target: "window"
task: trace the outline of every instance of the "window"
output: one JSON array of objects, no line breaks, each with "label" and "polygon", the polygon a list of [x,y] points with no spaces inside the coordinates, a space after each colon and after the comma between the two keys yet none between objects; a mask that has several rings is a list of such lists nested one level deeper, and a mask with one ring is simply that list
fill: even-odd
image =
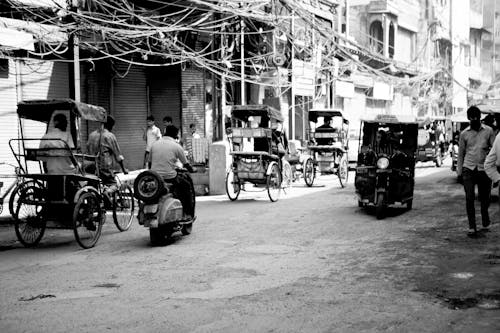
[{"label": "window", "polygon": [[384,53],[383,52],[383,30],[381,21],[375,21],[371,23],[369,32],[370,46],[371,50],[380,54]]}]

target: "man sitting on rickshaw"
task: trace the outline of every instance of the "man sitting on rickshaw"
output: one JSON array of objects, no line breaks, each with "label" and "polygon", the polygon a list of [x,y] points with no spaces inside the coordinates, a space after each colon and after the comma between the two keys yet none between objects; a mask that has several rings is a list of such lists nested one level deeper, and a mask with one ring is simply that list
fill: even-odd
[{"label": "man sitting on rickshaw", "polygon": [[[57,149],[65,150],[69,144],[67,141],[68,140],[67,125],[67,117],[61,113],[56,113],[53,118],[53,127],[49,129],[47,133],[43,136],[40,142],[40,148],[48,150],[46,155],[47,157],[43,159],[43,164],[45,171],[50,174],[70,174],[75,173],[75,166],[71,160],[70,156],[62,156],[62,153],[57,154]],[[54,150],[55,154],[51,154],[51,150]]]}]

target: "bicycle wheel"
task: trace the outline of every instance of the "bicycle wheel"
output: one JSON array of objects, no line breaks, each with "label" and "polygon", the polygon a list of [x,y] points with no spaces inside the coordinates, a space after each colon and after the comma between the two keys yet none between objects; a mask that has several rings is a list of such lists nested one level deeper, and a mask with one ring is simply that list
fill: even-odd
[{"label": "bicycle wheel", "polygon": [[271,202],[276,202],[279,198],[281,190],[281,177],[279,168],[277,164],[272,165],[271,173],[267,176],[267,188],[268,196]]},{"label": "bicycle wheel", "polygon": [[337,171],[337,175],[341,186],[343,188],[345,187],[348,181],[348,162],[346,157],[344,155],[341,160]]},{"label": "bicycle wheel", "polygon": [[231,201],[236,201],[241,191],[241,187],[239,181],[232,170],[230,170],[226,175],[225,183],[226,189],[226,193],[228,197]]},{"label": "bicycle wheel", "polygon": [[313,160],[311,158],[307,159],[307,160],[303,169],[303,174],[304,180],[307,186],[310,187],[313,185],[315,177],[315,168]]},{"label": "bicycle wheel", "polygon": [[101,200],[97,194],[93,192],[86,192],[79,197],[73,211],[73,221],[75,238],[81,247],[87,249],[93,247],[97,242],[100,236],[102,228],[104,214],[101,208]]},{"label": "bicycle wheel", "polygon": [[118,229],[123,232],[129,229],[132,223],[133,218],[134,214],[134,202],[133,193],[131,187],[127,185],[122,185],[119,190],[118,190],[113,193],[113,220]]},{"label": "bicycle wheel", "polygon": [[46,220],[43,218],[42,205],[44,201],[44,190],[35,186],[28,186],[20,192],[15,215],[14,214],[15,222],[15,232],[18,239],[25,247],[35,247],[39,243],[43,236],[46,228]]}]

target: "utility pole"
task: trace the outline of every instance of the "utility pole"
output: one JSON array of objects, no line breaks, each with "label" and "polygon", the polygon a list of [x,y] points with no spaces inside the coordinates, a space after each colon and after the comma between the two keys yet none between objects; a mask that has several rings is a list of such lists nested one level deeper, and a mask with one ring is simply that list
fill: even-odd
[{"label": "utility pole", "polygon": [[245,68],[244,55],[245,47],[244,43],[245,25],[244,19],[242,16],[240,23],[241,27],[240,42],[240,62],[241,90],[241,105],[246,105],[245,86]]},{"label": "utility pole", "polygon": [[493,3],[493,29],[492,48],[492,82],[496,82],[496,0],[494,0]]},{"label": "utility pole", "polygon": [[[72,45],[73,57],[73,98],[76,102],[81,102],[80,79],[80,71],[79,42],[79,38],[77,32],[73,32],[70,39]],[[79,0],[71,0],[70,5],[70,12],[75,13],[79,13]]]}]

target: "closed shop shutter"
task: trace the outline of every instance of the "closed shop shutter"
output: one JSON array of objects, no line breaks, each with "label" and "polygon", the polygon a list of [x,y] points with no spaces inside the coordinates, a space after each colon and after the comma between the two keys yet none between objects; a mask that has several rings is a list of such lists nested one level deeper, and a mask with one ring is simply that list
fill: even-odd
[{"label": "closed shop shutter", "polygon": [[[69,67],[68,63],[33,60],[27,60],[21,65],[22,96],[22,100],[44,99],[69,98],[70,94],[69,87]],[[28,138],[40,138],[45,133],[46,127],[40,123],[28,120],[23,120],[23,126],[24,136]]]},{"label": "closed shop shutter", "polygon": [[197,131],[201,136],[205,136],[205,97],[204,74],[202,70],[192,67],[181,71],[182,79],[182,130],[185,137],[189,132],[189,126],[192,122],[196,125]]},{"label": "closed shop shutter", "polygon": [[143,68],[134,66],[130,67],[124,64],[118,64],[117,69],[120,73],[124,73],[128,72],[124,78],[116,78],[114,81],[114,104],[112,114],[115,118],[116,122],[114,131],[123,154],[125,158],[125,165],[131,170],[142,168],[146,143],[143,139],[143,130],[146,126],[147,109],[146,76]]},{"label": "closed shop shutter", "polygon": [[163,130],[162,120],[166,116],[172,116],[173,124],[180,129],[181,123],[181,98],[180,87],[181,77],[180,66],[170,66],[149,71],[148,75],[150,102],[151,113],[155,118],[157,126]]},{"label": "closed shop shutter", "polygon": [[[9,147],[9,140],[18,137],[18,123],[16,110],[17,104],[16,79],[15,73],[16,69],[14,61],[8,60],[2,60],[0,64],[0,122],[1,126],[0,135],[0,162],[14,163],[16,162],[12,153]],[[2,168],[0,170],[1,173],[9,173],[13,171],[11,168]]]}]

